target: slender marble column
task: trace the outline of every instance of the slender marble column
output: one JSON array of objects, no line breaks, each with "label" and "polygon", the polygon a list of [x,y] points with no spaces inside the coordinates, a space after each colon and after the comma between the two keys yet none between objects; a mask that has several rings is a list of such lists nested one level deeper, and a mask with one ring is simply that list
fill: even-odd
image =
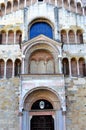
[{"label": "slender marble column", "polygon": [[24,74],[24,65],[25,55],[23,55],[22,58],[22,74]]},{"label": "slender marble column", "polygon": [[79,66],[78,59],[77,60],[77,73],[78,77],[80,74],[79,70]]},{"label": "slender marble column", "polygon": [[15,62],[13,60],[13,66],[12,73],[12,77],[14,77],[14,71],[15,73],[14,69],[14,66]]},{"label": "slender marble column", "polygon": [[69,74],[71,78],[71,60],[69,58]]},{"label": "slender marble column", "polygon": [[6,33],[6,44],[8,44],[8,30]]},{"label": "slender marble column", "polygon": [[6,60],[4,63],[4,78],[6,78]]}]

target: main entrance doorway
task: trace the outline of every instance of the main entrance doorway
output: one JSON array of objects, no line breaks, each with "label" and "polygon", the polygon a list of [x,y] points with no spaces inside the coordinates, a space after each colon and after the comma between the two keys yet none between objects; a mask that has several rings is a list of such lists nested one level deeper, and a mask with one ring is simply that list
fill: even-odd
[{"label": "main entrance doorway", "polygon": [[31,125],[31,130],[54,130],[54,121],[51,115],[42,115],[38,116],[33,116],[31,120],[31,124],[30,127]]}]

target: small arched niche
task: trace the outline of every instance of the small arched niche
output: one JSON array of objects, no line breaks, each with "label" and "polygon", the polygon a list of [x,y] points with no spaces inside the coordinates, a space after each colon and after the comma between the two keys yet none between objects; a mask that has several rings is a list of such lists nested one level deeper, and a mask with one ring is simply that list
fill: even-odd
[{"label": "small arched niche", "polygon": [[55,69],[54,65],[55,67],[53,57],[51,53],[48,51],[43,49],[39,49],[35,51],[31,54],[31,55],[29,59],[29,73],[34,74],[44,74],[48,73],[46,74],[53,73],[54,73],[54,67]]}]

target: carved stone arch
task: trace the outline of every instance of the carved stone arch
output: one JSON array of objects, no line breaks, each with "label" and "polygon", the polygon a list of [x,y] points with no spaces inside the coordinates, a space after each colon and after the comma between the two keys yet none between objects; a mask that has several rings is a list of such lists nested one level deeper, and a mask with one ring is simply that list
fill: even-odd
[{"label": "carved stone arch", "polygon": [[[33,52],[35,52],[36,50],[44,50],[50,52],[53,57],[53,60],[52,61],[53,61],[53,63],[55,63],[55,68],[54,69],[55,69],[55,71],[54,72],[57,72],[58,70],[57,70],[57,67],[58,65],[57,65],[58,55],[59,55],[59,50],[56,49],[56,48],[55,49],[53,45],[51,46],[51,44],[49,43],[50,45],[47,44],[47,42],[43,43],[43,40],[41,44],[41,40],[40,41],[38,41],[38,43],[35,44],[35,41],[34,44],[30,48],[28,46],[27,51],[25,51],[25,65],[26,67],[25,67],[25,73],[27,73],[27,70],[28,70],[28,60]],[[29,63],[31,63],[29,62]],[[35,44],[35,45],[34,44]],[[35,62],[35,61],[34,62]],[[57,70],[57,71],[56,70]]]},{"label": "carved stone arch", "polygon": [[55,91],[48,89],[50,88],[44,87],[43,89],[39,87],[37,88],[39,89],[35,88],[37,89],[30,91],[32,92],[27,93],[27,96],[24,97],[23,104],[23,108],[27,110],[27,109],[31,110],[31,107],[33,103],[40,99],[44,99],[48,101],[52,104],[54,110],[55,108],[55,110],[58,109],[58,111],[61,107],[60,101],[58,96],[56,96],[58,95],[53,92]]}]

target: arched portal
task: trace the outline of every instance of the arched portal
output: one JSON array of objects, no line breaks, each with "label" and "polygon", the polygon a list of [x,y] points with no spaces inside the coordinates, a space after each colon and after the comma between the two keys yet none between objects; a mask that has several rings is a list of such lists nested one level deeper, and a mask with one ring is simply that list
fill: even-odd
[{"label": "arched portal", "polygon": [[[53,115],[47,115],[43,114],[45,115],[38,115],[32,116],[32,118],[30,124],[31,124],[30,127],[31,130],[54,130],[54,120],[52,116]],[[31,108],[31,110],[38,110],[40,111],[43,110],[41,111],[46,110],[44,111],[49,110],[53,110],[53,106],[52,105],[49,101],[44,99],[39,99],[41,100],[38,100],[34,103],[33,104]]]},{"label": "arched portal", "polygon": [[31,128],[29,129],[34,130],[54,130],[54,120],[51,115],[43,115],[45,116],[42,115],[40,116],[33,116],[31,120]]},{"label": "arched portal", "polygon": [[32,90],[31,92],[28,92],[24,98],[23,109],[22,126],[22,130],[54,130],[59,129],[64,130],[64,118],[62,114],[62,110],[60,104],[61,106],[59,99],[57,95],[54,91],[47,88],[48,87],[44,88],[40,88],[39,86],[39,89]]}]

